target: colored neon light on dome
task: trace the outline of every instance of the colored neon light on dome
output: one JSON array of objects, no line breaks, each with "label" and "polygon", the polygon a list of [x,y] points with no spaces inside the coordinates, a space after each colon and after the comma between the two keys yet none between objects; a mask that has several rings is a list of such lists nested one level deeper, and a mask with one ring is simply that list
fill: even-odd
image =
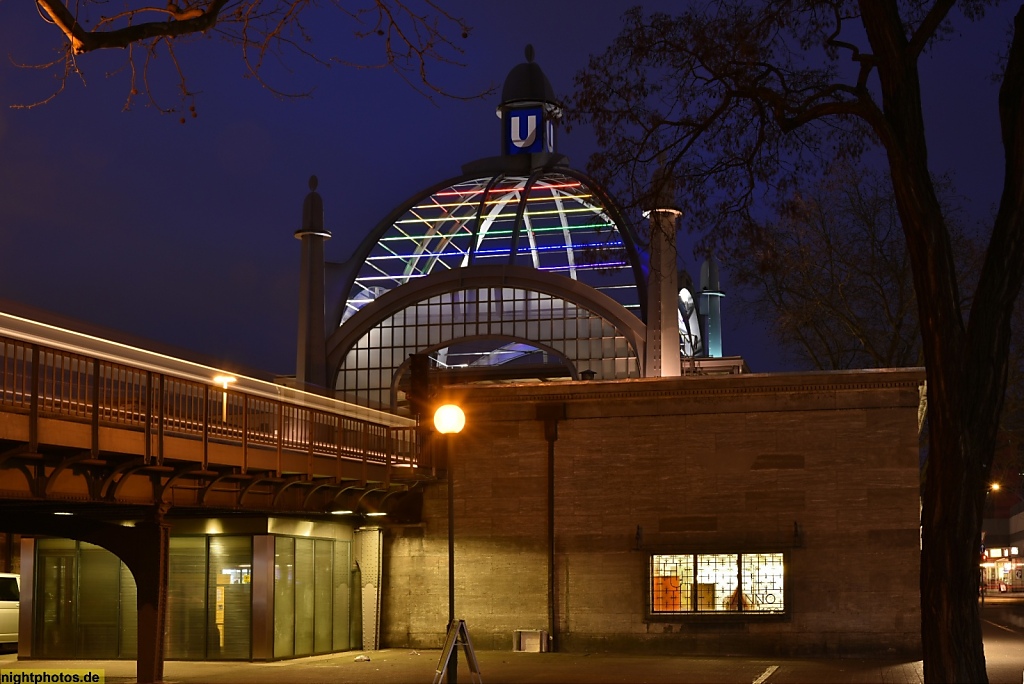
[{"label": "colored neon light on dome", "polygon": [[[551,226],[534,226],[529,231],[535,234],[556,233],[562,233],[566,231],[573,233],[577,233],[588,229],[591,225],[569,225],[565,226],[559,225]],[[491,230],[488,235],[498,232]],[[511,230],[507,230],[506,233],[511,234]]]},{"label": "colored neon light on dome", "polygon": [[[602,268],[622,267],[626,266],[626,261],[617,261],[615,262],[606,262],[591,264],[579,265],[579,264],[574,267],[577,270],[592,270]],[[538,267],[537,270],[546,271],[555,271],[564,270],[568,267],[560,266],[554,266],[550,267]]]},{"label": "colored neon light on dome", "polygon": [[[465,207],[471,207],[475,210],[478,205],[478,202],[461,202],[457,203],[438,203],[420,204],[413,207],[408,211],[431,209],[447,209]],[[570,195],[565,197],[539,196],[530,196],[526,198],[527,203],[549,202],[553,202],[557,199],[563,200],[585,200],[593,197],[593,194],[589,194]],[[484,206],[494,206],[506,203],[510,203],[510,200],[504,199],[484,200]],[[513,190],[508,194],[517,194],[519,191]],[[597,208],[597,205],[589,205]]]},{"label": "colored neon light on dome", "polygon": [[574,214],[579,213],[594,213],[604,211],[603,207],[594,205],[581,208],[559,209],[555,209],[539,211],[528,211],[527,213],[532,217],[548,215]]},{"label": "colored neon light on dome", "polygon": [[[480,179],[478,187],[464,190],[456,190],[454,185],[449,189],[433,193],[432,197],[451,196],[470,196],[480,194],[484,192],[484,186],[488,183],[490,179]],[[509,184],[504,186],[498,185],[490,189],[488,193],[494,193],[514,191],[525,186],[526,178],[509,178],[502,181]],[[565,189],[581,187],[584,186],[580,181],[553,184],[535,184],[532,188],[555,189]]]},{"label": "colored neon light on dome", "polygon": [[362,276],[357,279],[357,283],[388,281],[404,280],[404,281],[427,276],[427,273],[410,273],[408,274],[385,275],[375,276]]},{"label": "colored neon light on dome", "polygon": [[[519,248],[516,254],[529,254],[535,252],[548,252],[568,250],[580,250],[592,248],[604,249],[621,247],[625,244],[621,241],[578,243],[571,245],[557,244],[553,245],[525,246]],[[388,254],[381,254],[368,256],[366,261],[387,261],[399,260],[404,261],[412,258],[427,257],[466,256],[466,252],[459,250],[438,252],[428,251],[418,252],[412,255]],[[510,248],[499,249],[493,248],[491,249],[477,249],[474,253],[478,256],[510,253]]]},{"label": "colored neon light on dome", "polygon": [[[594,206],[565,209],[556,209],[540,211],[528,211],[527,214],[531,217],[585,213],[597,213],[605,211],[602,207]],[[395,226],[408,224],[421,223],[441,223],[454,220],[458,220],[450,216],[443,216],[434,218],[422,218],[402,219],[394,222]],[[514,218],[518,213],[514,211],[512,212],[503,212],[495,214],[488,214],[486,218],[493,220]]]},{"label": "colored neon light on dome", "polygon": [[[463,221],[449,217],[434,219],[409,219],[397,222],[394,227],[400,234],[381,237],[378,242],[401,240],[438,239],[448,239],[464,235],[472,235],[472,232]],[[572,230],[577,230],[591,228],[601,229],[610,228],[617,228],[615,223],[608,221],[580,223],[573,223],[561,227]],[[511,234],[511,229],[497,227],[493,224],[511,223],[509,221],[500,221],[494,220],[487,234]],[[448,232],[442,232],[440,226],[444,221],[460,221],[455,231]],[[430,229],[426,232],[416,233],[408,231],[405,227],[415,224],[422,224]],[[503,214],[499,216],[488,217],[494,219],[511,217],[514,214]],[[538,213],[528,213],[527,217],[532,219],[537,217]],[[402,224],[404,228],[398,228],[398,223]],[[561,212],[548,212],[548,214],[559,213]]]},{"label": "colored neon light on dome", "polygon": [[[592,192],[578,193],[555,193],[547,191],[560,189],[552,186],[532,186],[527,201],[553,201],[557,199],[586,199],[594,196]],[[425,199],[424,202],[414,206],[421,207],[457,207],[477,204],[480,200],[476,199],[469,200],[465,199],[453,202],[439,202],[434,199],[444,194],[437,193]],[[521,195],[525,188],[521,185],[513,187],[497,188],[492,188],[489,194]],[[484,204],[492,204],[508,200],[498,199],[485,199]],[[480,194],[479,190],[472,194]]]},{"label": "colored neon light on dome", "polygon": [[[532,254],[536,252],[560,252],[567,251],[567,247],[560,245],[544,246],[532,248],[520,248],[516,253],[517,256],[524,256]],[[507,248],[494,248],[496,249],[478,250],[474,253],[478,257],[492,257],[496,255],[509,255],[512,251]],[[579,250],[586,248],[580,244],[569,249]],[[589,245],[592,246],[604,247],[607,245]]]},{"label": "colored neon light on dome", "polygon": [[620,247],[624,244],[620,241],[612,242],[595,242],[574,244],[570,246],[562,245],[549,245],[533,247],[526,246],[519,248],[518,253],[529,253],[533,251],[550,251],[566,249],[571,249],[578,250],[592,248],[597,248]]},{"label": "colored neon light on dome", "polygon": [[[584,231],[592,233],[597,232],[591,228],[611,228],[614,224],[560,225],[555,225],[535,226],[523,230],[528,230],[534,234],[570,232],[575,234]],[[436,240],[438,241],[447,240],[451,243],[457,237],[469,237],[469,234],[463,235],[439,234],[433,232],[417,236],[397,236],[382,238],[378,242],[403,242],[411,240],[426,243]],[[514,234],[513,228],[502,228],[496,227],[492,226],[485,235],[479,236],[479,240],[493,240],[499,238],[508,238]]]},{"label": "colored neon light on dome", "polygon": [[466,256],[466,252],[455,249],[440,252],[430,251],[418,252],[414,254],[403,255],[399,254],[382,254],[372,255],[366,258],[365,262],[378,261],[385,261],[394,260],[409,261],[421,258],[442,257],[462,257]]},{"label": "colored neon light on dome", "polygon": [[[466,255],[465,251],[454,246],[449,236],[433,234],[418,236],[397,236],[382,238],[378,242],[412,242],[418,245],[422,242],[428,243],[434,240],[448,239],[448,243],[451,248],[443,252],[424,252],[410,253],[403,256],[392,250],[388,249],[388,253],[401,258],[414,257],[420,254],[438,256],[443,254],[448,255],[455,253]],[[560,234],[566,231],[575,234],[590,228],[612,228],[615,224],[589,224],[583,225],[535,227],[531,229],[534,234]],[[478,244],[486,242],[492,242],[501,238],[509,238],[513,233],[513,229],[491,229],[486,235],[481,238]],[[613,242],[591,243],[571,245],[575,247],[609,245],[622,246],[621,239]],[[367,259],[378,258],[382,255],[375,255]]]}]

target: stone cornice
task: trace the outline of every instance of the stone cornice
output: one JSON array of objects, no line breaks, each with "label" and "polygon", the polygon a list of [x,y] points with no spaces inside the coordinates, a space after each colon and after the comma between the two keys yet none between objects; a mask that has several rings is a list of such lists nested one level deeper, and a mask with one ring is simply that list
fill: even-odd
[{"label": "stone cornice", "polygon": [[[489,413],[498,405],[560,402],[571,405],[599,403],[612,408],[616,402],[681,400],[685,403],[711,399],[718,410],[729,412],[728,399],[734,398],[743,404],[752,399],[774,396],[787,406],[788,410],[796,408],[785,398],[796,399],[797,395],[817,396],[806,408],[867,408],[874,404],[889,406],[917,406],[919,388],[925,380],[924,368],[889,369],[790,373],[690,376],[629,380],[555,383],[549,384],[526,383],[495,386],[464,385],[442,388],[443,399],[484,407]],[[883,402],[873,401],[868,397],[879,393],[900,395],[902,390],[904,397],[890,396]],[[839,400],[839,396],[848,393],[860,396],[860,400]],[[772,410],[771,406],[765,404],[761,410]],[[737,406],[732,410],[751,410]],[[831,401],[822,395],[833,395]]]}]

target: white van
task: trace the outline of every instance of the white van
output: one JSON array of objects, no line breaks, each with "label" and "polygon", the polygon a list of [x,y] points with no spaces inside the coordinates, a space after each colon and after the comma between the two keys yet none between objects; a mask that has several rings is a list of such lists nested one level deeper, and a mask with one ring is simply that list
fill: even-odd
[{"label": "white van", "polygon": [[0,573],[0,644],[16,644],[18,640],[19,607],[20,597],[20,575],[4,573]]}]

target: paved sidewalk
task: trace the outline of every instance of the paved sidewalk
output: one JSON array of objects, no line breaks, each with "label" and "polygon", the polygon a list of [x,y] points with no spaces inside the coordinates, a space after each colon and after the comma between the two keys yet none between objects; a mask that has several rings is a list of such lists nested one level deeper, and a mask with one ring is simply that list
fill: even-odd
[{"label": "paved sidewalk", "polygon": [[[477,651],[482,681],[489,684],[923,684],[922,662],[887,658],[784,658],[668,656],[627,655],[602,653],[517,653],[509,651]],[[429,684],[433,679],[440,655],[440,650],[387,649],[369,652],[349,652],[268,663],[166,661],[165,682],[175,684]],[[1001,598],[990,599],[983,611],[982,623],[990,684],[1020,684],[1024,678],[1024,627],[1006,618],[1008,611],[1017,614],[1017,608],[1024,600]],[[135,682],[136,661],[19,661],[14,653],[0,655],[0,671],[12,668],[62,670],[79,669],[104,670],[108,684]],[[473,683],[464,655],[460,653],[459,681],[463,684]],[[370,660],[357,661],[363,655]]]},{"label": "paved sidewalk", "polygon": [[[734,657],[700,657],[557,653],[516,653],[505,651],[477,652],[482,680],[488,684],[813,684],[825,682],[839,684],[866,683],[903,684],[923,682],[921,663],[881,659],[785,659]],[[321,684],[428,684],[433,679],[441,651],[415,651],[407,649],[389,649],[368,653],[352,652],[270,663],[208,662],[169,661],[165,665],[165,681],[174,684]],[[1,656],[0,670],[15,667],[37,670],[103,669],[108,684],[135,681],[135,661],[18,661],[12,656]],[[463,684],[474,682],[465,659],[460,653],[459,681]],[[369,661],[356,661],[361,654],[369,657]]]}]

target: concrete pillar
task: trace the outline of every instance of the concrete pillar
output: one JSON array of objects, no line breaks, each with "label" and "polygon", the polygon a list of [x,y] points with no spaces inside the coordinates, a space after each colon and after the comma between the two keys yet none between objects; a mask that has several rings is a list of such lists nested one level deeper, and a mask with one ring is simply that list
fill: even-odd
[{"label": "concrete pillar", "polygon": [[301,253],[296,374],[296,388],[322,392],[329,385],[326,366],[325,279],[324,243],[332,234],[324,228],[322,197],[316,192],[318,182],[316,176],[311,176],[309,183],[310,191],[304,202],[302,227],[295,232],[295,237],[301,241]]},{"label": "concrete pillar", "polygon": [[35,571],[36,539],[29,537],[21,537],[21,555],[19,621],[18,644],[17,650],[19,659],[28,659],[33,657],[34,638],[33,619],[36,610],[35,601]]},{"label": "concrete pillar", "polygon": [[162,508],[158,508],[147,520],[137,523],[133,529],[136,533],[134,541],[137,550],[129,567],[136,581],[137,592],[138,626],[137,681],[141,684],[155,684],[163,680],[169,550],[169,527],[165,521]]},{"label": "concrete pillar", "polygon": [[648,283],[647,350],[646,377],[675,377],[680,375],[680,345],[678,315],[678,284],[676,235],[679,210],[667,207],[651,209],[647,214],[650,224],[650,249]]},{"label": "concrete pillar", "polygon": [[274,605],[275,537],[271,535],[253,535],[253,555],[251,588],[252,596],[252,660],[271,660],[274,656],[274,621],[275,609]]},{"label": "concrete pillar", "polygon": [[376,650],[380,648],[380,619],[382,564],[382,547],[383,539],[381,527],[368,527],[355,530],[355,555],[359,568],[362,623],[362,650]]}]

